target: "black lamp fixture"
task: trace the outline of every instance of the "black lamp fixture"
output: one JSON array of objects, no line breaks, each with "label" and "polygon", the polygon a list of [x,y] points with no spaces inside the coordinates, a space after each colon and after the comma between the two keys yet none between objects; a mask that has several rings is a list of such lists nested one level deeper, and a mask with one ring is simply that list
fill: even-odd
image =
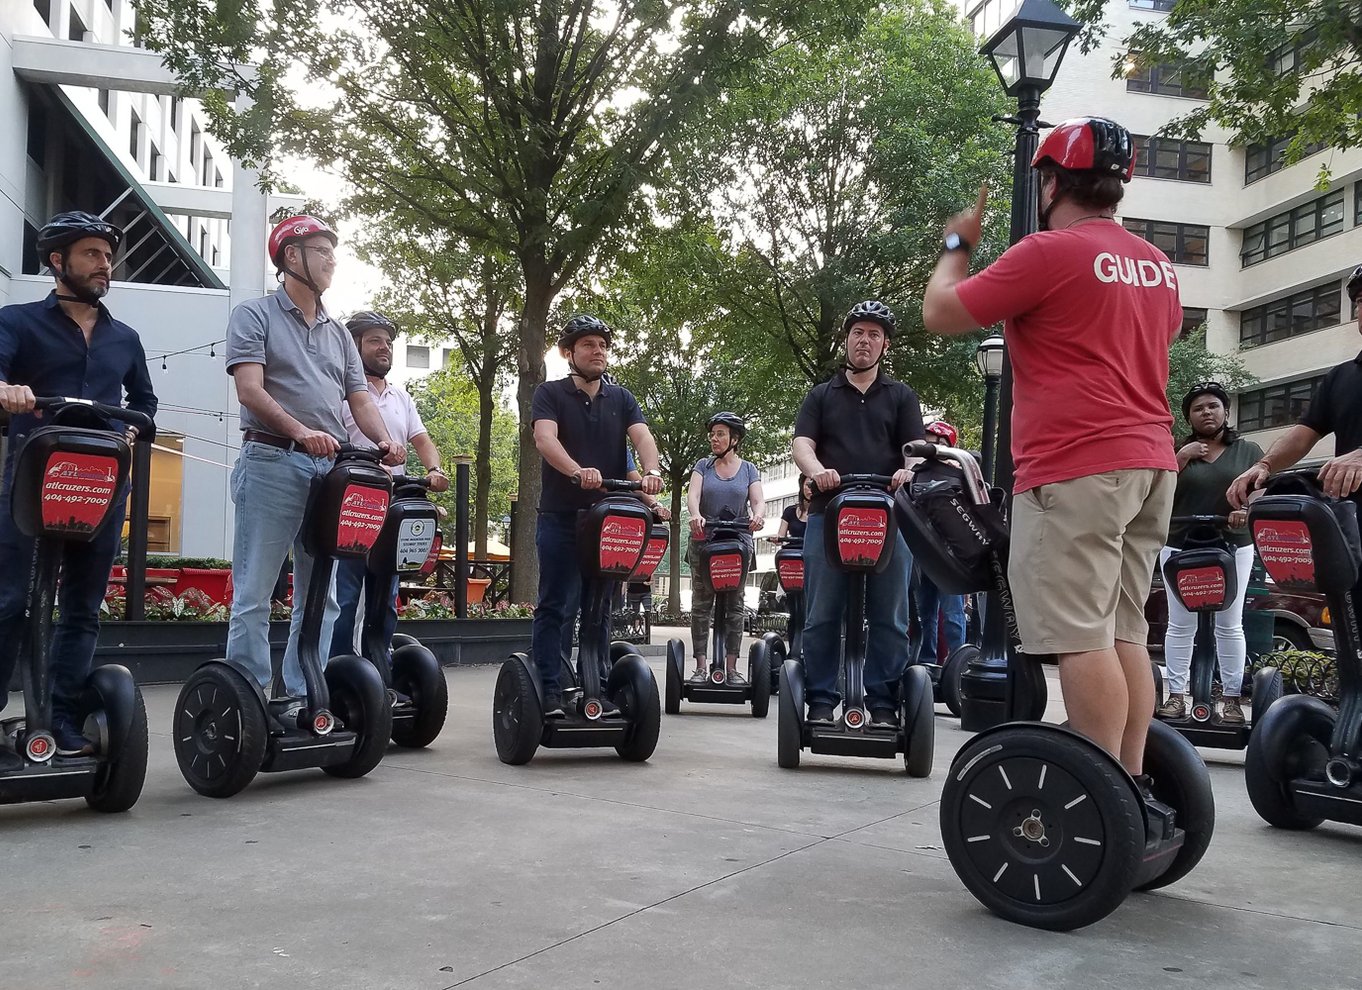
[{"label": "black lamp fixture", "polygon": [[1053,82],[1068,46],[1080,29],[1081,25],[1050,0],[1023,0],[1014,13],[984,45],[980,52],[989,58],[1006,93],[1014,98],[1020,97],[1028,90],[1035,90],[1037,96],[1049,88]]}]

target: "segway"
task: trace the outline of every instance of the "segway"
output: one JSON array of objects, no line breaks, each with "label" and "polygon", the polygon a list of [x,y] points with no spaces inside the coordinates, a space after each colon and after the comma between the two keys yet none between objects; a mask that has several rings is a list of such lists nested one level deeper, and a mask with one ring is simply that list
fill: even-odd
[{"label": "segway", "polygon": [[[1198,617],[1198,626],[1190,669],[1191,707],[1184,719],[1168,719],[1156,713],[1156,717],[1180,733],[1194,745],[1230,749],[1245,749],[1254,723],[1283,693],[1283,676],[1275,667],[1262,667],[1252,676],[1252,718],[1239,725],[1226,725],[1216,716],[1213,697],[1217,660],[1214,616],[1236,602],[1238,578],[1233,546],[1223,533],[1230,521],[1224,515],[1195,515],[1172,518],[1171,523],[1190,525],[1184,547],[1169,555],[1163,567],[1165,591]],[[1166,677],[1162,666],[1154,665],[1158,705],[1162,705]]]},{"label": "segway", "polygon": [[306,593],[297,653],[307,689],[305,699],[292,699],[283,694],[282,673],[275,674],[273,697],[268,698],[247,668],[227,658],[208,661],[193,673],[178,696],[173,724],[174,744],[180,770],[191,787],[204,796],[223,798],[239,793],[258,773],[318,768],[335,777],[359,778],[379,765],[392,733],[393,712],[382,676],[370,661],[355,655],[333,657],[323,665],[320,643],[324,614],[336,557],[364,558],[377,540],[385,522],[391,493],[391,476],[380,465],[378,451],[342,446],[330,471],[315,484],[303,523],[304,544],[314,563]]},{"label": "segway", "polygon": [[913,663],[906,667],[899,682],[898,725],[889,730],[870,727],[863,680],[866,649],[866,588],[869,575],[884,571],[892,556],[897,534],[890,498],[885,490],[893,479],[875,474],[843,474],[841,487],[825,508],[825,552],[830,563],[848,573],[846,605],[844,611],[840,673],[845,682],[840,717],[831,724],[807,722],[805,704],[806,683],[803,659],[787,659],[781,667],[779,688],[778,765],[791,770],[800,766],[802,749],[817,754],[893,759],[901,753],[908,775],[925,779],[931,773],[934,745],[932,686],[927,672]]},{"label": "segway", "polygon": [[678,640],[669,641],[665,680],[665,710],[667,714],[679,714],[681,701],[708,704],[750,704],[753,718],[766,718],[771,695],[769,678],[771,666],[768,642],[764,638],[751,645],[748,657],[747,684],[739,685],[730,683],[726,667],[726,632],[729,620],[729,594],[743,590],[748,572],[749,558],[740,533],[749,524],[747,519],[702,519],[708,538],[695,543],[698,558],[691,565],[706,574],[715,593],[708,678],[704,683],[690,681],[686,676],[683,644]]},{"label": "segway", "polygon": [[960,717],[962,712],[962,676],[969,663],[980,654],[982,639],[982,625],[980,618],[983,601],[982,596],[968,595],[967,599],[966,618],[966,633],[964,643],[951,652],[940,666],[935,682],[935,698],[938,704],[943,704],[952,716]]},{"label": "segway", "polygon": [[99,427],[102,420],[116,420],[138,428],[138,442],[150,442],[156,433],[152,419],[139,412],[81,399],[41,396],[35,408],[47,412],[43,425],[31,431],[16,457],[11,490],[11,514],[19,531],[34,541],[32,560],[6,562],[9,567],[28,565],[29,577],[24,624],[17,649],[24,701],[24,717],[0,719],[0,804],[83,798],[94,811],[127,812],[139,798],[145,778],[148,749],[148,727],[143,698],[129,670],[121,665],[100,665],[89,673],[76,717],[93,746],[93,755],[59,756],[53,733],[51,655],[54,613],[64,544],[91,541],[108,523],[128,481],[131,448],[123,434]]},{"label": "segway", "polygon": [[389,596],[396,576],[419,573],[433,548],[438,530],[438,512],[426,495],[430,479],[397,476],[384,526],[368,557],[368,577],[365,583],[365,615],[361,638],[362,655],[379,671],[392,704],[392,741],[402,747],[421,748],[427,746],[438,736],[445,723],[448,706],[448,688],[441,665],[433,653],[412,636],[394,633],[391,645],[385,640],[384,620],[390,605]]},{"label": "segway", "polygon": [[[631,576],[646,552],[653,516],[637,498],[609,494],[579,514],[577,537],[579,564],[585,584],[576,669],[563,660],[560,680],[566,716],[548,719],[544,713],[544,691],[537,664],[531,656],[517,652],[502,664],[494,689],[493,730],[498,757],[506,764],[521,765],[530,762],[538,748],[614,747],[619,756],[630,762],[644,762],[653,755],[660,731],[661,708],[656,681],[646,662],[635,652],[620,657],[602,678],[610,651],[605,623],[612,585]],[[613,493],[642,490],[642,483],[624,480],[603,480],[602,489]]]},{"label": "segway", "polygon": [[766,644],[771,665],[770,676],[771,694],[778,693],[780,669],[787,658],[802,659],[802,637],[804,622],[804,582],[803,537],[768,537],[769,541],[781,547],[775,554],[775,567],[778,581],[785,597],[788,614],[785,638],[774,632],[765,633],[762,638]]},{"label": "segway", "polygon": [[1338,712],[1317,698],[1300,694],[1283,697],[1262,713],[1255,707],[1257,724],[1248,742],[1245,766],[1247,792],[1255,811],[1270,825],[1284,829],[1309,830],[1326,820],[1362,825],[1362,659],[1359,655],[1357,596],[1362,553],[1355,500],[1334,500],[1325,495],[1311,471],[1286,473],[1269,481],[1265,494],[1249,505],[1250,528],[1262,562],[1275,583],[1286,593],[1317,589],[1326,596],[1333,619],[1339,682]]},{"label": "segway", "polygon": [[[1009,719],[1033,709],[1043,676],[1038,659],[1010,649],[1006,701],[1009,720],[974,736],[956,755],[942,793],[940,814],[944,847],[956,873],[982,905],[1006,920],[1042,929],[1069,930],[1095,923],[1117,908],[1132,891],[1165,887],[1188,873],[1203,857],[1214,830],[1214,806],[1208,772],[1193,745],[1157,720],[1149,728],[1142,786],[1109,753],[1068,727]],[[905,455],[927,459],[895,497],[895,513],[920,566],[945,592],[965,594],[996,586],[1005,624],[1015,639],[1015,614],[1006,582],[1007,523],[998,501],[984,483],[978,464],[968,451],[916,441],[905,446]]]},{"label": "segway", "polygon": [[[642,560],[629,579],[628,584],[649,583],[659,567],[669,545],[669,528],[655,513],[650,511],[651,525],[647,544]],[[637,653],[635,644],[621,640],[611,641],[609,663],[612,668],[614,663],[626,656]],[[668,652],[678,648],[684,655],[684,645],[678,638],[668,641]]]}]

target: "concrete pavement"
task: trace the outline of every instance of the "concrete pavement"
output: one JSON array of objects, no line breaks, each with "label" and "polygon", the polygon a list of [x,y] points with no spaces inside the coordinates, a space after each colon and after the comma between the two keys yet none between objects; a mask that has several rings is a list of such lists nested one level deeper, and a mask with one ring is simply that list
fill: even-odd
[{"label": "concrete pavement", "polygon": [[1219,820],[1213,845],[1198,870],[1163,892],[1134,896],[1109,920],[1063,936],[1011,926],[984,912],[958,882],[940,847],[937,800],[951,756],[967,738],[954,719],[938,717],[935,771],[925,782],[906,778],[900,762],[808,756],[798,772],[776,767],[776,716],[754,721],[743,707],[684,706],[682,715],[665,717],[656,756],[646,765],[625,765],[611,750],[541,751],[527,768],[499,764],[492,744],[490,702],[496,667],[449,669],[451,716],[444,733],[428,751],[395,751],[365,780],[340,782],[315,771],[262,776],[237,798],[215,802],[192,793],[178,773],[168,731],[176,687],[146,688],[153,735],[148,782],[139,805],[126,816],[98,817],[78,801],[0,808],[0,986],[7,988],[293,987],[374,988],[531,987],[794,988],[844,981],[870,987],[1264,987],[1355,988],[1362,984],[1362,830],[1332,824],[1302,835],[1270,830],[1254,815],[1243,790],[1241,754],[1210,752]]}]

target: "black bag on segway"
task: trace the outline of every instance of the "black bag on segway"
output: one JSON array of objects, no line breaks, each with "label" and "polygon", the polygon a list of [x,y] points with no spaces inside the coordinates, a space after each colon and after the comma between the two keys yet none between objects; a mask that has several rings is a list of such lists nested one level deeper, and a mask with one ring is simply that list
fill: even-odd
[{"label": "black bag on segway", "polygon": [[895,496],[895,510],[900,528],[917,564],[941,591],[948,594],[968,594],[988,590],[993,586],[989,555],[1000,554],[1005,568],[1009,534],[1001,506],[1002,491],[991,488],[992,503],[987,506],[974,505],[966,491],[963,473],[956,465],[928,460],[916,467],[910,481],[899,489]]}]

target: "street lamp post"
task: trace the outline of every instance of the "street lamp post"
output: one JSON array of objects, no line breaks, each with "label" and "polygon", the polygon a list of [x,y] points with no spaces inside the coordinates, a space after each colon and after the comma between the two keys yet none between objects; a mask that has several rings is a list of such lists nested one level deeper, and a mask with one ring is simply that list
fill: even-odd
[{"label": "street lamp post", "polygon": [[[1016,116],[994,118],[1017,127],[1014,157],[1010,245],[1037,230],[1038,183],[1031,163],[1039,143],[1041,97],[1051,86],[1070,42],[1077,34],[1081,26],[1050,0],[1023,0],[1012,15],[980,49],[988,57],[1006,94],[1018,101]],[[1003,610],[994,593],[988,593],[984,613],[984,649],[974,654],[961,676],[961,728],[967,731],[981,731],[1012,717],[1039,719],[1044,709],[1043,679],[1015,697],[1008,675],[1010,647],[993,650],[992,645],[1010,643]],[[1015,476],[1011,447],[1012,374],[1005,344],[998,349],[996,456],[984,468],[986,476],[1010,498]],[[985,453],[993,435],[986,428]],[[977,359],[983,371],[982,347]]]},{"label": "street lamp post", "polygon": [[996,444],[998,392],[1003,369],[1004,351],[1004,340],[1001,334],[994,333],[980,342],[976,350],[976,364],[985,382],[985,394],[983,416],[982,459],[982,471],[986,482],[992,485]]}]

